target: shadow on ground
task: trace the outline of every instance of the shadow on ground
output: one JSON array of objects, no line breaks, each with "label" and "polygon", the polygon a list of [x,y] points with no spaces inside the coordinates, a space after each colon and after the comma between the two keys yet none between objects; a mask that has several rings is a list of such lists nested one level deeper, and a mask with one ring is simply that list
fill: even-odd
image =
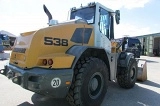
[{"label": "shadow on ground", "polygon": [[160,62],[149,60],[145,59],[141,59],[139,60],[143,60],[147,62],[148,63],[158,63]]},{"label": "shadow on ground", "polygon": [[20,106],[70,106],[68,102],[67,103],[66,99],[55,99],[48,97],[43,96],[35,93],[36,94],[33,94],[31,99],[32,99],[33,104],[32,104],[28,102],[24,102],[24,103],[17,105]]},{"label": "shadow on ground", "polygon": [[[160,94],[156,92],[140,86],[138,86],[138,83],[147,85],[155,87],[159,89],[160,87],[160,85],[154,82],[150,81],[145,81],[144,83],[140,82],[136,83],[136,85],[131,89],[124,89],[120,87],[119,86],[117,83],[110,82],[109,85],[108,91],[101,105],[102,106],[136,106],[160,106],[159,97],[160,99]],[[64,99],[56,99],[44,97],[40,95],[36,94],[35,93],[32,97],[32,100],[33,104],[27,103],[29,102],[24,102],[24,103],[17,105],[20,106],[70,106],[66,100]]]},{"label": "shadow on ground", "polygon": [[[146,88],[144,88],[140,86],[139,87],[137,83],[134,87],[135,88],[129,89],[124,89],[118,86],[118,84],[111,82],[107,93],[103,102],[101,106],[160,106],[159,97],[160,99],[160,91],[159,93],[155,92],[155,90],[153,91]],[[140,83],[142,84],[151,85],[149,86],[158,87],[156,88],[158,92],[158,90],[160,86],[160,85],[151,81],[145,81],[144,83]]]},{"label": "shadow on ground", "polygon": [[19,106],[33,106],[35,105],[28,103],[30,102],[25,101],[27,102],[23,102],[22,104],[16,105]]},{"label": "shadow on ground", "polygon": [[154,87],[156,87],[160,89],[160,84],[153,82],[149,80],[148,80],[144,82],[139,82],[138,80],[138,83],[148,85]]},{"label": "shadow on ground", "polygon": [[148,63],[160,63],[156,61],[146,60]]}]

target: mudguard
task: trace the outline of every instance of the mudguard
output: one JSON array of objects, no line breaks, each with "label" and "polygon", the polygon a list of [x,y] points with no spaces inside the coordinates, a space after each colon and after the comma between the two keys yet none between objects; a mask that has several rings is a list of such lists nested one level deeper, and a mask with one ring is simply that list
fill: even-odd
[{"label": "mudguard", "polygon": [[132,57],[134,60],[134,54],[133,53],[121,52],[118,59],[118,66],[121,67],[128,67],[129,61]]},{"label": "mudguard", "polygon": [[76,45],[78,46],[73,46],[68,50],[67,50],[66,54],[74,55],[75,57],[74,61],[72,65],[72,68],[74,68],[74,66],[75,66],[77,62],[80,57],[88,47],[86,46],[80,46]]},{"label": "mudguard", "polygon": [[[75,45],[73,46],[69,49],[66,51],[66,54],[74,55],[75,57],[75,58],[72,65],[72,70],[74,68],[76,64],[79,59],[83,54],[84,53],[88,53],[85,51],[90,51],[91,49],[91,53],[95,51],[98,51],[96,52],[101,54],[103,55],[98,55],[97,59],[98,58],[99,58],[103,60],[108,66],[109,70],[110,70],[109,60],[108,53],[106,53],[104,49],[101,48],[88,46]],[[94,55],[90,55],[93,56],[94,58]],[[86,54],[89,55],[91,54]],[[105,54],[107,55],[104,55]]]}]

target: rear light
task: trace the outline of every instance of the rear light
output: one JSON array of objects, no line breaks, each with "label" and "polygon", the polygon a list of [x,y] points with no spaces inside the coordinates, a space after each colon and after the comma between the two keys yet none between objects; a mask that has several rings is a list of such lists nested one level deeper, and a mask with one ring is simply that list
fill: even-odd
[{"label": "rear light", "polygon": [[48,62],[49,65],[52,65],[53,64],[53,60],[51,59],[49,59]]},{"label": "rear light", "polygon": [[43,65],[47,65],[47,60],[45,59],[43,59]]}]

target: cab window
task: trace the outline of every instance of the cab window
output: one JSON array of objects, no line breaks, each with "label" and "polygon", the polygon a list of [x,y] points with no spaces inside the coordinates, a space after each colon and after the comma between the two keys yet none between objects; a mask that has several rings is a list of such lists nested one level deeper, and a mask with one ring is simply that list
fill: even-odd
[{"label": "cab window", "polygon": [[102,8],[100,8],[100,15],[99,26],[100,32],[108,38],[109,38],[109,31],[110,21],[109,12],[106,10]]}]

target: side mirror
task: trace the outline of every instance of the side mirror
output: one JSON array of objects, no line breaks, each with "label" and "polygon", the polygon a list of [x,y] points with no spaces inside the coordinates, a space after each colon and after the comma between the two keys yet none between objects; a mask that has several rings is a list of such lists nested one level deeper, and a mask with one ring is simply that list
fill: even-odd
[{"label": "side mirror", "polygon": [[115,13],[115,19],[117,24],[121,23],[120,22],[120,10],[116,10]]}]

